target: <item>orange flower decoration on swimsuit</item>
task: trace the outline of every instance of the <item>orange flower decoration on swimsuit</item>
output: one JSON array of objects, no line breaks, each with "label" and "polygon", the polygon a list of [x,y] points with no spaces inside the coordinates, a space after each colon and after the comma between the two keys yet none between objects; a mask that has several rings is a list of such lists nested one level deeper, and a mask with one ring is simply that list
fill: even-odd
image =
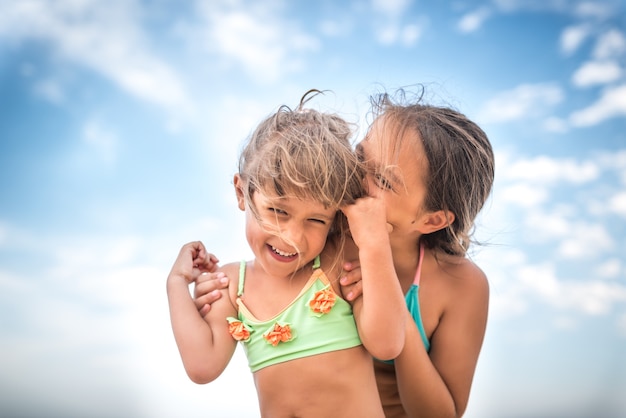
[{"label": "orange flower decoration on swimsuit", "polygon": [[274,327],[268,332],[263,335],[266,341],[273,346],[277,346],[279,343],[284,342],[282,343],[292,340],[292,331],[290,325],[286,324],[282,325],[278,323],[275,323]]},{"label": "orange flower decoration on swimsuit", "polygon": [[310,308],[316,316],[329,313],[336,301],[336,296],[334,292],[332,292],[330,288],[325,288],[315,293],[314,297],[310,300],[309,305]]},{"label": "orange flower decoration on swimsuit", "polygon": [[232,337],[237,341],[241,341],[245,342],[249,340],[250,336],[250,332],[244,323],[239,320],[235,318],[229,317],[227,319],[229,323],[228,330]]}]

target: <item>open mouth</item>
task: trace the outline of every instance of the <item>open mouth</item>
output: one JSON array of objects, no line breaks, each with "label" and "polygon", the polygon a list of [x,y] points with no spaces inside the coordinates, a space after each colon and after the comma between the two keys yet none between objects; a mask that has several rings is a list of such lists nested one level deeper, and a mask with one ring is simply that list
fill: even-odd
[{"label": "open mouth", "polygon": [[281,251],[281,250],[277,248],[270,245],[269,244],[270,249],[276,254],[282,257],[286,257],[288,258],[295,257],[297,254],[297,252],[290,253]]}]

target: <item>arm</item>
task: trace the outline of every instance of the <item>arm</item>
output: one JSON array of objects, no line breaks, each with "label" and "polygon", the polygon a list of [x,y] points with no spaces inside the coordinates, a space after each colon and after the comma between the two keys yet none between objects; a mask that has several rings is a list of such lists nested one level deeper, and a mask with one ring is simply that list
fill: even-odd
[{"label": "arm", "polygon": [[205,318],[200,315],[189,292],[189,285],[204,271],[215,272],[217,268],[215,257],[207,254],[201,242],[193,242],[183,246],[175,263],[167,279],[167,291],[172,329],[186,371],[191,380],[197,383],[207,383],[218,377],[226,367],[236,347],[236,343],[228,332],[227,317],[236,315],[236,311],[224,289],[224,296],[214,303],[212,308]]},{"label": "arm", "polygon": [[472,274],[460,279],[460,284],[450,299],[452,302],[446,307],[432,336],[430,353],[426,352],[417,329],[410,318],[407,327],[406,342],[401,354],[395,359],[396,378],[403,406],[409,417],[461,417],[466,409],[475,369],[485,332],[487,316],[489,292],[486,277],[476,266],[472,265]]},{"label": "arm", "polygon": [[348,219],[351,233],[358,250],[358,255],[362,276],[362,295],[353,301],[353,309],[360,337],[366,349],[375,357],[382,360],[394,358],[399,354],[404,344],[405,324],[405,301],[393,263],[385,214],[384,202],[374,197],[365,197],[357,200],[355,204],[342,208]]}]

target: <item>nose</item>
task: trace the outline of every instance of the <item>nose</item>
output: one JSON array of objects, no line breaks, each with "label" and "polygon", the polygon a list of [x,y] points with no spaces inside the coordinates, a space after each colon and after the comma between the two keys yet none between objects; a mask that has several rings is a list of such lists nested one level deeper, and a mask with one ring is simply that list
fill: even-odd
[{"label": "nose", "polygon": [[286,222],[281,225],[280,234],[280,238],[288,245],[296,249],[300,249],[303,242],[304,233],[304,229],[300,223],[293,220],[288,221],[290,222]]}]

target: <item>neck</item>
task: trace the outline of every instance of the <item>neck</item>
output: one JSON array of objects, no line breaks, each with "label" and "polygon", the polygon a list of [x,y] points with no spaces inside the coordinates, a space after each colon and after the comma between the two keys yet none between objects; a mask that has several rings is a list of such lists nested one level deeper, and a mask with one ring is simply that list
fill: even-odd
[{"label": "neck", "polygon": [[401,240],[391,240],[391,246],[395,270],[403,290],[406,293],[413,282],[419,261],[419,239],[412,237],[411,239]]}]

